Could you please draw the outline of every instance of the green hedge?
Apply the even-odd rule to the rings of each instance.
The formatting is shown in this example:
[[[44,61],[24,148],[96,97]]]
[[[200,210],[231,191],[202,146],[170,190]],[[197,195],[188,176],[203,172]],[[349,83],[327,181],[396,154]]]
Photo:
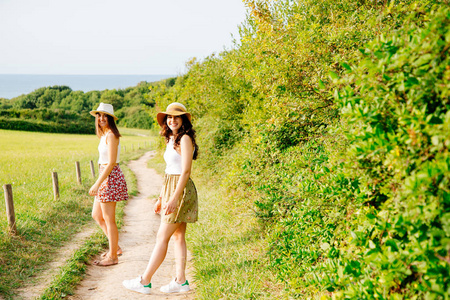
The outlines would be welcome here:
[[[319,291],[330,291],[334,298],[357,299],[447,299],[450,291],[450,232],[449,228],[450,204],[450,158],[449,154],[450,104],[449,98],[450,61],[448,53],[450,42],[450,10],[445,7],[427,12],[425,24],[419,16],[425,12],[419,9],[404,21],[407,25],[388,36],[377,38],[361,49],[360,62],[354,66],[345,64],[346,74],[342,79],[335,77],[335,82],[342,87],[334,94],[342,112],[342,120],[333,127],[329,136],[299,147],[299,151],[290,148],[292,163],[287,159],[283,160],[278,174],[295,174],[295,165],[301,168],[307,166],[309,175],[299,171],[299,178],[282,178],[276,188],[281,191],[271,195],[285,195],[280,199],[271,199],[283,216],[271,230],[271,247],[272,265],[278,272],[280,278],[288,282],[299,293]]]
[[[90,115],[81,116],[77,113],[73,111],[60,109],[37,108],[39,109],[0,109],[0,117],[9,118],[31,119],[40,120],[60,122],[64,120],[70,120],[74,121],[82,119],[85,121],[90,120]]]
[[[0,117],[0,129],[14,130],[27,131],[34,131],[56,133],[62,133],[85,134],[90,134],[95,133],[95,127],[92,122],[87,123],[83,122],[78,122],[68,121],[64,123],[48,122],[37,120],[30,120],[16,119],[6,118]]]
[[[354,167],[359,181],[355,196],[363,199],[364,207],[357,209],[359,227],[354,226],[352,244],[355,248],[353,255],[344,252],[337,264],[342,273],[336,280],[336,287],[343,291],[339,294],[349,297],[364,294],[382,298],[404,298],[448,299],[450,292],[450,158],[449,152],[450,106],[450,9],[446,7],[430,11],[425,24],[410,24],[386,38],[382,37],[368,44],[362,52],[361,62],[349,71],[342,83],[347,86],[340,91],[336,98],[348,123],[345,133],[351,142],[347,167]]]

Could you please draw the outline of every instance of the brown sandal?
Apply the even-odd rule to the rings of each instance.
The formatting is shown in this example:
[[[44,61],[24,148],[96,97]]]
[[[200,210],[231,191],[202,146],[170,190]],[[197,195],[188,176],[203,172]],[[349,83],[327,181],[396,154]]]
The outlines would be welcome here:
[[[123,252],[121,248],[119,247],[118,246],[117,255],[117,256],[121,256]],[[103,253],[99,256],[103,259],[105,259],[107,256],[109,252],[105,252]]]
[[[109,266],[118,264],[118,258],[116,259],[115,260],[108,256],[105,257],[105,258],[99,261],[98,260],[93,263],[94,265],[99,266]]]

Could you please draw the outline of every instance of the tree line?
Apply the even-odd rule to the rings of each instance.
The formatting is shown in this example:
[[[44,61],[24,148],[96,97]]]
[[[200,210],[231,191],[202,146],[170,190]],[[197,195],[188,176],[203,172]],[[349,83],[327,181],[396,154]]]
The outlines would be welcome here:
[[[0,128],[5,129],[68,133],[93,133],[95,129],[92,125],[92,118],[88,112],[97,107],[100,102],[113,104],[118,119],[118,125],[123,127],[149,129],[154,125],[154,121],[149,112],[155,105],[155,100],[148,95],[154,84],[143,81],[136,86],[123,89],[118,89],[99,91],[73,91],[69,86],[52,86],[39,88],[30,93],[10,99],[0,99]],[[169,85],[171,80],[167,80]]]

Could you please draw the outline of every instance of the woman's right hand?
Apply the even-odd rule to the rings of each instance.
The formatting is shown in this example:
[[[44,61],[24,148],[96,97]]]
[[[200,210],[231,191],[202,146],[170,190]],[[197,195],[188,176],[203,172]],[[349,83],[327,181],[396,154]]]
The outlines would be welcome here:
[[[90,188],[89,193],[90,196],[95,196],[97,195],[98,191],[99,188],[97,184],[95,184]]]
[[[154,206],[154,211],[156,214],[160,214],[161,210],[161,198],[160,196]]]

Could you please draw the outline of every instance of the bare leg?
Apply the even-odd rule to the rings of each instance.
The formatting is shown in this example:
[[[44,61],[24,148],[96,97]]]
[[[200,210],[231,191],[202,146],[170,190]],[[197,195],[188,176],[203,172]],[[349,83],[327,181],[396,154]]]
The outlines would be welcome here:
[[[105,220],[104,221],[103,215],[100,204],[100,202],[96,201],[94,201],[92,212],[92,217],[98,224],[101,228],[105,234],[107,236],[108,236],[107,231]]]
[[[107,202],[103,203],[100,203],[103,216],[106,226],[107,231],[107,235],[109,242],[109,252],[108,256],[112,258],[113,260],[117,260],[118,242],[118,231],[115,219],[115,215],[116,203],[114,202]]]
[[[176,264],[176,281],[181,284],[186,281],[185,271],[186,267],[187,253],[187,249],[185,237],[187,225],[186,223],[181,223],[180,227],[177,229],[173,235],[174,239],[174,244]]]
[[[92,212],[92,216],[93,218],[98,224],[101,228],[105,235],[108,237],[107,227],[103,215],[103,211],[102,213],[100,202],[94,201],[93,209]],[[117,254],[120,255],[122,254],[122,250],[119,245],[118,248]],[[109,255],[109,251],[107,252],[105,252],[101,257],[103,258],[107,256],[105,255]]]
[[[168,223],[161,222],[157,235],[156,243],[154,248],[150,259],[146,269],[142,277],[142,284],[146,285],[151,282],[152,277],[161,264],[164,260],[167,253],[168,245],[171,237],[175,231],[179,228],[182,223],[172,223],[168,224]]]

